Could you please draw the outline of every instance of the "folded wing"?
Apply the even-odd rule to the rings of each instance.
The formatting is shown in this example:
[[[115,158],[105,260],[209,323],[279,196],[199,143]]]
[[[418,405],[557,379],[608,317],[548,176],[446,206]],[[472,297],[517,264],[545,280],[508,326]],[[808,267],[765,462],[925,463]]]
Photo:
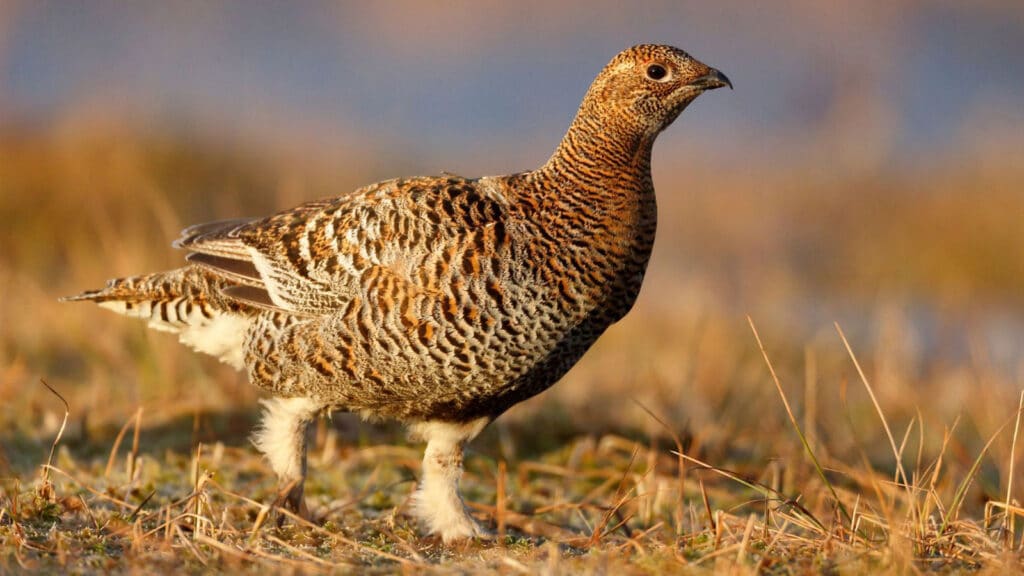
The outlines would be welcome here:
[[[284,311],[295,315],[320,316],[340,309],[365,290],[367,281],[384,274],[415,286],[429,281],[422,269],[433,254],[445,253],[459,259],[474,249],[473,236],[483,228],[504,225],[508,205],[498,185],[490,179],[470,180],[454,177],[386,181],[364,188],[349,196],[304,204],[294,209],[259,220],[231,220],[198,225],[185,230],[174,246],[192,251],[186,259],[232,284],[222,292],[228,297],[258,308]]]

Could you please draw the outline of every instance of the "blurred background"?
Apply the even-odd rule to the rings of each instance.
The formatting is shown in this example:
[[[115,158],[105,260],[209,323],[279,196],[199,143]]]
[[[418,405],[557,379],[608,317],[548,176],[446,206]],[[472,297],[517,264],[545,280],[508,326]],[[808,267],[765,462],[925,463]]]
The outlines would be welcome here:
[[[541,164],[554,149],[594,74],[621,49],[643,41],[674,44],[729,75],[736,89],[703,95],[658,141],[653,164],[660,209],[658,244],[638,306],[555,389],[511,411],[498,431],[541,420],[553,436],[607,431],[657,433],[661,430],[630,398],[651,407],[710,459],[743,453],[749,462],[765,462],[793,443],[786,420],[745,318],[751,315],[810,433],[842,457],[859,447],[884,460],[879,424],[832,322],[841,323],[899,434],[916,419],[933,446],[958,414],[965,445],[980,444],[1012,414],[1024,375],[1024,4],[1016,0],[857,2],[359,2],[53,2],[0,0],[0,428],[20,431],[11,442],[31,444],[54,429],[60,406],[37,382],[43,377],[69,398],[75,435],[107,439],[141,405],[152,424],[198,413],[228,414],[211,424],[238,432],[227,441],[243,445],[258,393],[230,370],[132,322],[86,305],[57,305],[56,297],[100,286],[108,278],[179,266],[183,256],[168,245],[183,226],[211,219],[263,214],[386,178],[450,171],[470,176],[528,170]],[[996,457],[1008,455],[1009,442],[995,445]]]

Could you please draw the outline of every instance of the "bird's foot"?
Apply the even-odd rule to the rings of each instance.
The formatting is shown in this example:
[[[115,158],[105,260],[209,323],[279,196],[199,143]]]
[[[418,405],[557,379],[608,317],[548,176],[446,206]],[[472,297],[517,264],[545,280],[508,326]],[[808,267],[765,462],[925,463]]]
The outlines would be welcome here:
[[[454,494],[444,495],[449,498],[431,498],[427,492],[420,490],[413,497],[413,514],[423,522],[429,534],[438,537],[446,544],[450,544],[460,541],[471,539],[487,539],[491,537],[491,533],[479,525],[468,513],[461,499]]]
[[[449,519],[442,525],[431,526],[431,534],[439,536],[446,545],[466,540],[475,539],[489,539],[494,536],[489,531],[485,529],[465,512],[461,516]]]
[[[427,440],[420,483],[413,497],[413,512],[426,526],[430,534],[440,536],[445,544],[467,539],[481,537],[486,534],[469,515],[458,491],[459,480],[462,474],[463,448],[464,443],[475,436],[487,423],[490,419],[480,419],[469,423],[423,422],[413,427],[414,433]]]
[[[288,511],[302,520],[311,520],[311,515],[304,498],[304,483],[300,480],[296,480],[282,486],[276,499],[275,504]],[[277,516],[277,525],[279,528],[284,524],[285,518],[289,515],[279,512]]]

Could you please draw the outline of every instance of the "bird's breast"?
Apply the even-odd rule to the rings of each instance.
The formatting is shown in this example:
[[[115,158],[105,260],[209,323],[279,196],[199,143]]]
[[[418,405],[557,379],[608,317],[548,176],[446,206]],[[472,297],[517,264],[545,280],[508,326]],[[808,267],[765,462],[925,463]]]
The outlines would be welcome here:
[[[557,302],[570,325],[596,316],[609,324],[619,319],[629,311],[638,295],[654,243],[657,221],[657,210],[653,188],[603,190],[586,195],[565,195],[554,208],[524,223],[525,259],[529,266],[534,267],[551,300]]]

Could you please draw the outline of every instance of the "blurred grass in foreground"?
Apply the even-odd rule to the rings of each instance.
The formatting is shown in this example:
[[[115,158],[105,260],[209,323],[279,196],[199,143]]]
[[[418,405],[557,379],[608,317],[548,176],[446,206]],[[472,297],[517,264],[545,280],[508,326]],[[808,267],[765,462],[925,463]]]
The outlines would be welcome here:
[[[392,514],[410,492],[418,458],[395,427],[368,425],[340,415],[318,431],[309,496],[326,516],[325,531],[248,534],[260,510],[242,496],[269,503],[273,478],[246,442],[259,394],[234,372],[137,323],[89,306],[58,305],[56,297],[99,286],[108,278],[178,266],[182,258],[168,244],[186,224],[218,218],[269,213],[307,199],[346,192],[382,176],[354,166],[315,164],[182,136],[175,138],[100,126],[0,135],[0,462],[0,567],[36,566],[82,556],[96,567],[165,566],[274,562],[317,569],[326,561],[378,567],[437,562],[461,568],[591,570],[606,564],[651,571],[694,561],[709,566],[835,568],[1020,566],[1021,519],[1000,533],[1008,482],[1015,473],[1011,508],[1024,484],[1021,459],[1010,451],[1024,367],[1024,236],[1024,170],[1006,150],[1002,159],[979,153],[919,166],[831,172],[813,161],[774,168],[679,165],[663,150],[655,163],[661,213],[658,245],[637,310],[610,331],[560,385],[506,414],[476,444],[465,484],[469,499],[518,537],[543,536],[563,546],[515,538],[468,561],[416,538],[414,528]],[[842,518],[803,451],[745,319],[752,316],[810,444],[853,518]],[[33,483],[63,414],[61,405],[38,381],[41,377],[61,392],[72,409],[56,464],[79,483],[53,472],[53,488]],[[832,322],[839,320],[891,426],[912,489],[894,485],[897,464],[880,419]],[[105,469],[115,437],[141,406],[145,415],[136,449],[145,463]],[[754,481],[800,503],[797,507],[692,464],[679,472],[671,435],[677,434],[688,456]],[[197,442],[223,442],[198,459],[219,476],[189,499],[175,502],[197,488],[192,452]],[[145,513],[131,513],[150,492],[156,492]],[[177,559],[157,552],[184,549]]]

